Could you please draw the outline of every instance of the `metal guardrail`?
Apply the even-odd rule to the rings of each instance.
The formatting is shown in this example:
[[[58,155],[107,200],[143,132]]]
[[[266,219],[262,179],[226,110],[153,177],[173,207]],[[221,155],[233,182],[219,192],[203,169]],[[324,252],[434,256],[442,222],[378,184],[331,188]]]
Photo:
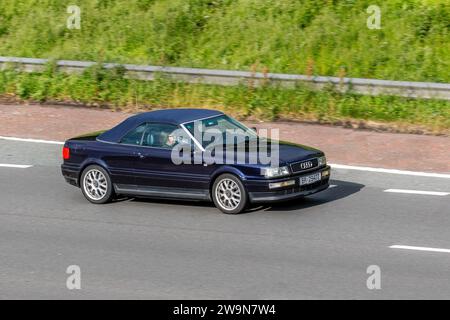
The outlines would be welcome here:
[[[140,65],[105,63],[103,68],[113,68],[121,66],[125,68],[127,77],[143,80],[154,80],[157,74],[163,74],[176,81],[232,86],[245,83],[257,86],[264,84],[276,84],[286,87],[293,87],[298,83],[306,84],[314,89],[321,89],[332,84],[339,92],[350,92],[367,95],[390,95],[414,98],[450,100],[450,84],[442,83],[416,82],[383,80],[356,78],[345,78],[288,74],[264,73],[256,73],[240,71],[219,70],[177,67],[145,66]],[[0,57],[0,69],[13,68],[27,72],[38,72],[43,70],[45,66],[50,60],[45,59],[7,57]],[[95,62],[59,60],[55,62],[59,70],[70,73],[80,73],[85,69],[96,64]]]

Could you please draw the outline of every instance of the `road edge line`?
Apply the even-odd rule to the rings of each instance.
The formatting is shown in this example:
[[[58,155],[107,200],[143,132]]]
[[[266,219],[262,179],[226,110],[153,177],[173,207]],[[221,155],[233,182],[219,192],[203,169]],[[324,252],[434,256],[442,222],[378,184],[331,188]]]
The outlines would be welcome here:
[[[417,176],[427,177],[440,178],[450,179],[450,174],[421,172],[403,170],[393,169],[378,168],[372,167],[359,166],[336,164],[329,164],[334,169],[354,170],[359,171],[371,172],[384,173],[404,175]],[[40,143],[47,144],[64,145],[64,142],[58,141],[46,140],[36,139],[22,138],[12,137],[0,136],[0,140],[17,141],[21,142]]]
[[[25,169],[33,167],[33,165],[25,165],[9,164],[1,164],[0,162],[0,168],[14,168]]]
[[[417,176],[428,177],[441,178],[450,179],[450,174],[436,173],[420,172],[403,170],[393,169],[377,168],[371,167],[357,166],[337,164],[330,164],[331,167],[335,169],[340,169],[351,170],[371,172],[385,173],[394,174],[404,175]]]
[[[34,139],[24,138],[8,137],[4,136],[0,136],[0,139],[3,140],[11,141],[28,142],[34,143],[51,144],[63,145],[64,143],[64,142],[48,140]]]
[[[387,189],[382,192],[391,193],[410,194],[426,195],[441,196],[446,196],[450,195],[450,193],[446,192],[432,191],[412,190],[406,189]]]

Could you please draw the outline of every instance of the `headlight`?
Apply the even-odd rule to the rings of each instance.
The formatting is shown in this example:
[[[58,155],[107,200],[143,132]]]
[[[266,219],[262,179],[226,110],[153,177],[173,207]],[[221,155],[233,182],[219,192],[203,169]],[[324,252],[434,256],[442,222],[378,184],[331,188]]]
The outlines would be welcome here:
[[[285,167],[267,168],[263,168],[262,170],[262,174],[267,178],[273,178],[282,176],[289,175],[289,170],[287,166],[283,166]]]
[[[323,166],[327,164],[327,160],[325,156],[321,156],[323,157],[319,157],[318,160],[318,164],[319,168],[321,166]]]

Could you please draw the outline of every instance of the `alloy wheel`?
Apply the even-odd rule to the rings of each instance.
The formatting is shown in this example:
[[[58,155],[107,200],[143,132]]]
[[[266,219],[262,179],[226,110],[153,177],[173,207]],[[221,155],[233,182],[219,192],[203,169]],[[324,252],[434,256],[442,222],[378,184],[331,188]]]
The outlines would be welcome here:
[[[106,178],[104,174],[99,170],[95,169],[91,169],[85,174],[83,183],[85,192],[87,196],[93,200],[97,201],[102,199],[106,196],[108,189],[108,183]]]
[[[236,182],[230,179],[226,178],[221,180],[218,184],[216,188],[216,198],[219,205],[225,210],[230,211],[235,209],[239,206],[242,197],[240,188]]]

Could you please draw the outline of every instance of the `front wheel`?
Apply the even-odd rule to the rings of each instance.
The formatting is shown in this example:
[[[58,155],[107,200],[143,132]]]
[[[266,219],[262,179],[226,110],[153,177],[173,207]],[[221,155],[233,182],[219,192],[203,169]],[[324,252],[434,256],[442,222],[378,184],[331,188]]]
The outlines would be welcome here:
[[[81,177],[81,187],[83,194],[89,202],[96,204],[103,204],[111,201],[114,195],[112,183],[108,173],[105,169],[99,166],[95,165],[91,165],[84,170]]]
[[[240,180],[235,176],[231,174],[223,174],[216,179],[213,185],[212,192],[212,196],[215,206],[220,209],[223,213],[230,214],[236,214],[240,213],[245,210],[248,202],[248,198],[247,193],[244,186]]]

